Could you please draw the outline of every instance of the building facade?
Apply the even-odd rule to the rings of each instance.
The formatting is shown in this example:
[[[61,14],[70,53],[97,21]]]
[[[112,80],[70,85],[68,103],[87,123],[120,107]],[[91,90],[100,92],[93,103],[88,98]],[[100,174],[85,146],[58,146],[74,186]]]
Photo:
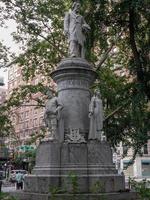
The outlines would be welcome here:
[[[37,108],[37,102],[34,100],[42,94],[38,93],[33,96],[33,98],[28,102],[24,102],[20,107],[14,108],[13,107],[12,122],[13,123],[15,130],[15,135],[14,139],[10,138],[9,137],[7,143],[9,144],[9,148],[12,149],[19,145],[24,145],[30,139],[33,134],[35,135],[39,133],[44,125],[43,117],[44,113],[44,107]],[[8,73],[8,87],[7,98],[9,98],[15,88],[17,88],[20,86],[27,84],[27,83],[23,81],[22,75],[21,68],[16,66],[17,65],[13,65],[9,68]],[[41,81],[42,76],[38,76],[28,83],[28,84],[32,84],[34,85]],[[16,139],[18,142],[18,144],[16,144]]]
[[[1,87],[0,88],[0,105],[4,103],[3,102],[6,100],[6,96],[7,90],[5,88]]]
[[[121,158],[125,150],[126,152],[126,147],[123,146],[121,142],[119,145],[118,145],[116,153],[114,153],[114,160],[117,168],[120,173],[124,172],[125,176],[128,177],[136,178],[138,180],[145,179],[143,178],[150,179],[150,139],[147,144],[143,147],[142,152],[143,153],[141,157],[141,155],[137,155],[134,161],[132,162],[131,163],[133,155],[133,150],[131,149],[130,148],[127,155],[125,158]]]

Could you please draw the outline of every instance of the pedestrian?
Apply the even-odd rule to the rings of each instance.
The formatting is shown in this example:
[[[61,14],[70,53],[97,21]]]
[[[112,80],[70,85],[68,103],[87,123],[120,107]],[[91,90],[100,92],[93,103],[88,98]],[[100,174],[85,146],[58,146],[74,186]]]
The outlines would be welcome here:
[[[23,187],[24,175],[18,171],[17,173],[16,171],[16,178],[15,176],[16,182],[16,188],[17,190],[21,189],[22,191]]]

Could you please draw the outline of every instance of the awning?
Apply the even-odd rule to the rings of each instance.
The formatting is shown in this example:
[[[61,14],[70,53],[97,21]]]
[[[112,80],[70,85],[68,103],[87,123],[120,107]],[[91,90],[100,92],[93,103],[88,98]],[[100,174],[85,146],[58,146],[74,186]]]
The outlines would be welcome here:
[[[130,160],[123,160],[124,165],[125,164],[130,164],[128,163],[132,164],[134,162]]]

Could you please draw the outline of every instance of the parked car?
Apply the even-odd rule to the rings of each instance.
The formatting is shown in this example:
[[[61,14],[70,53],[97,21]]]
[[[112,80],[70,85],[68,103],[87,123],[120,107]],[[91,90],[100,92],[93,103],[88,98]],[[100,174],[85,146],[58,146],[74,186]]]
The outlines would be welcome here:
[[[25,170],[20,170],[22,169],[18,170],[11,170],[9,178],[10,183],[11,182],[16,182],[16,173],[20,172],[21,173],[24,175],[28,174],[27,173],[27,171]]]

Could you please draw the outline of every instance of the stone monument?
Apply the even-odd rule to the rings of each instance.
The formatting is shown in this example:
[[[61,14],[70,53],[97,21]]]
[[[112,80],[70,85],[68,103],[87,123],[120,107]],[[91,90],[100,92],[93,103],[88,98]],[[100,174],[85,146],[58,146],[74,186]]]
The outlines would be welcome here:
[[[58,65],[56,70],[51,73],[51,76],[57,84],[58,90],[57,89],[58,96],[49,99],[46,105],[45,118],[46,124],[53,133],[55,139],[42,141],[37,149],[36,164],[31,175],[26,176],[25,179],[24,192],[20,195],[20,199],[25,200],[31,200],[35,199],[42,200],[46,200],[51,199],[50,188],[60,188],[66,193],[56,195],[56,199],[71,199],[72,186],[68,181],[69,174],[76,176],[78,188],[78,195],[85,199],[95,199],[100,198],[102,192],[108,199],[115,200],[127,200],[136,199],[133,194],[124,193],[123,195],[119,192],[125,190],[125,183],[124,176],[118,174],[113,163],[111,149],[107,141],[101,141],[101,137],[103,125],[103,110],[102,101],[98,92],[92,97],[90,88],[96,79],[96,73],[93,69],[93,65],[84,59],[86,34],[91,29],[85,21],[83,17],[79,14],[80,3],[75,2],[72,7],[72,11],[66,14],[64,22],[64,30],[69,42],[69,53],[70,57],[63,59]],[[99,194],[93,194],[92,189],[95,184],[99,184]]]

